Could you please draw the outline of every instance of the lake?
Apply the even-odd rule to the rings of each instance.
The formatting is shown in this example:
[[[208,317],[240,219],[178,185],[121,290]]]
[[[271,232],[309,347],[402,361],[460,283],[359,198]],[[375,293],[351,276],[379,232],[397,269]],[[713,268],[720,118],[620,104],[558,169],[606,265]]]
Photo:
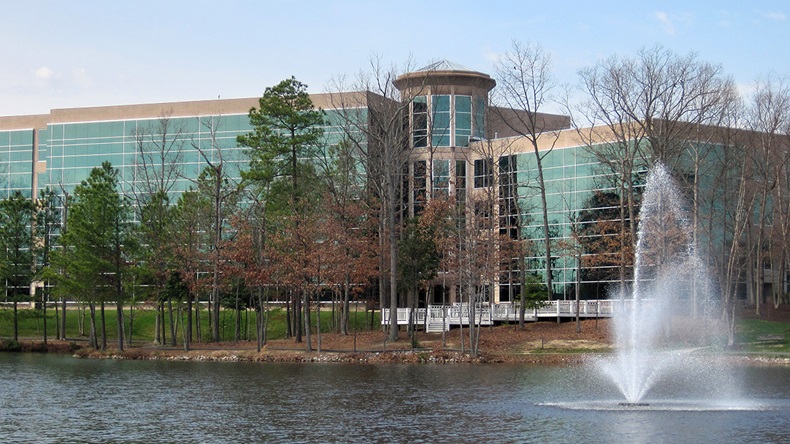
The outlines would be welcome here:
[[[740,384],[738,402],[687,408],[681,407],[652,409],[600,408],[617,405],[618,394],[590,368],[530,365],[435,365],[299,364],[89,360],[60,355],[2,353],[0,359],[0,442],[503,442],[598,442],[613,443],[700,442],[790,442],[790,366],[734,367]],[[658,387],[652,397],[659,401],[670,395],[671,388]]]

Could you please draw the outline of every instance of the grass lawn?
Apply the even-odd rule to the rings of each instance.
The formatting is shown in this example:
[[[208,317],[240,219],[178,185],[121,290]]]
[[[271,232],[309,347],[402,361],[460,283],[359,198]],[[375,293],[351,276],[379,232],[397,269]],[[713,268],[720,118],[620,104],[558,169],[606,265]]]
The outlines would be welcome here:
[[[156,312],[150,309],[134,309],[131,317],[128,307],[124,314],[126,334],[129,334],[130,319],[133,325],[132,338],[135,343],[152,343],[155,336]],[[26,309],[18,309],[18,332],[20,339],[43,339],[44,329],[44,319],[42,310]],[[80,310],[71,305],[67,311],[66,327],[66,336],[70,339],[86,338],[88,333],[90,322],[88,309]],[[281,339],[286,337],[286,320],[284,309],[277,308],[270,311],[267,332],[268,339]],[[237,319],[235,310],[223,310],[220,319],[220,336],[223,341],[234,341]],[[256,341],[255,315],[254,311],[242,311],[239,321],[241,340]],[[107,305],[104,310],[108,344],[117,340],[117,315],[114,306]],[[13,338],[13,309],[4,307],[0,309],[0,338]],[[355,312],[352,309],[349,329],[368,330],[370,323],[370,314],[363,311]],[[323,307],[321,313],[321,332],[330,332],[334,330],[333,315],[330,308]],[[51,339],[56,338],[56,328],[59,322],[54,309],[48,308],[47,313],[47,336]],[[201,335],[204,341],[210,340],[211,334],[207,310],[202,309],[200,323]],[[182,343],[183,335],[184,316],[179,317],[174,312],[174,320],[178,345]],[[170,344],[169,314],[165,315],[167,343]],[[373,321],[373,329],[379,328],[379,316],[376,312]],[[96,315],[97,329],[100,329],[100,314],[97,306]],[[84,323],[84,334],[80,335],[79,324],[81,318]],[[193,318],[193,338],[197,338],[197,326]],[[315,312],[312,316],[313,331],[315,331]]]
[[[740,344],[743,350],[762,352],[790,352],[790,323],[768,321],[752,319],[743,319],[738,322],[736,336],[736,342]]]
[[[740,319],[737,324],[736,341],[738,350],[752,352],[774,353],[779,352],[790,353],[790,323],[778,322],[750,319]],[[135,309],[133,313],[133,324],[132,339],[137,344],[145,344],[154,342],[156,312],[149,309]],[[44,325],[42,311],[25,308],[18,311],[20,339],[42,340]],[[89,326],[88,309],[80,310],[71,305],[67,311],[67,338],[74,340],[86,338]],[[268,340],[284,339],[286,335],[285,310],[280,308],[269,310],[269,320],[267,330]],[[222,310],[220,335],[222,341],[235,341],[236,312],[232,310]],[[240,322],[241,340],[256,341],[255,314],[252,310],[241,313]],[[2,307],[0,311],[0,338],[13,338],[13,312],[9,307]],[[115,306],[106,306],[105,312],[107,343],[113,345],[117,339]],[[350,330],[365,331],[370,330],[370,313],[352,311],[351,316]],[[330,308],[323,307],[321,313],[321,332],[326,333],[334,331],[333,314]],[[201,312],[200,329],[203,342],[209,342],[211,334],[208,319],[208,312],[204,306]],[[54,309],[47,309],[47,324],[48,338],[52,339],[56,337],[55,331],[57,323]],[[181,319],[175,319],[177,344],[183,344],[183,330],[184,320],[182,315]],[[169,324],[169,318],[166,314],[166,345],[171,343]],[[377,330],[380,326],[379,314],[375,313],[371,329]],[[128,308],[125,312],[125,317],[127,336],[129,329],[130,313]],[[81,316],[84,323],[84,334],[80,334],[78,321]],[[193,324],[193,338],[197,342],[197,326]],[[315,312],[312,316],[313,333],[315,330]],[[97,328],[99,328],[99,314],[97,309]]]

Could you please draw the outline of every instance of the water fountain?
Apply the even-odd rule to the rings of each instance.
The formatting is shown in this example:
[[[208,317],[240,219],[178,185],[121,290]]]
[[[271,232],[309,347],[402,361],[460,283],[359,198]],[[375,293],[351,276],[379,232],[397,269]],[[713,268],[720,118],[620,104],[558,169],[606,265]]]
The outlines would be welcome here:
[[[685,201],[667,170],[659,164],[650,171],[642,198],[633,285],[628,296],[620,295],[621,302],[613,319],[616,348],[614,355],[596,361],[594,365],[615,385],[625,399],[616,406],[622,408],[649,408],[655,404],[667,405],[666,401],[646,400],[649,392],[657,383],[673,386],[684,395],[689,393],[692,385],[697,397],[704,397],[706,403],[713,399],[732,398],[732,391],[737,387],[727,365],[706,352],[721,338],[717,311],[711,292],[710,280],[697,257],[692,236],[693,228],[689,220]]]
[[[541,405],[573,410],[639,412],[637,422],[622,421],[616,431],[634,425],[626,442],[645,441],[644,428],[655,423],[664,428],[668,415],[651,415],[644,412],[698,412],[690,423],[692,430],[711,428],[707,421],[722,421],[717,412],[738,411],[750,415],[790,409],[790,401],[781,397],[753,398],[741,391],[742,387],[754,390],[755,384],[748,367],[735,365],[720,349],[726,342],[726,328],[721,321],[721,308],[709,275],[696,255],[693,229],[686,201],[666,169],[659,165],[650,171],[643,194],[635,262],[635,279],[631,289],[612,296],[618,300],[612,321],[616,351],[610,355],[593,359],[590,365],[580,369],[588,374],[578,388],[582,395],[566,401],[545,403]],[[719,428],[728,426],[725,420]]]

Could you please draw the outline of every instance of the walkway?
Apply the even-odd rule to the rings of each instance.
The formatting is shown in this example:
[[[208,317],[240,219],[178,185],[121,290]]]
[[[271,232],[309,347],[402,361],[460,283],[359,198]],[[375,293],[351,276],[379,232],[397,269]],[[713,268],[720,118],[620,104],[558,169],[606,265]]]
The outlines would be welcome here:
[[[450,326],[469,325],[470,313],[468,303],[456,304],[449,305],[430,305],[426,308],[415,309],[413,323],[419,326],[423,326],[427,332],[438,332],[450,330]],[[474,311],[475,324],[486,325],[502,322],[516,322],[519,318],[517,307],[512,303],[478,304]],[[546,301],[541,308],[525,311],[525,321],[536,321],[540,318],[551,318],[555,319],[570,318],[575,318],[577,311],[576,301],[570,300]],[[614,305],[620,301],[608,300],[584,300],[579,302],[578,311],[580,318],[607,318],[612,316]],[[408,325],[412,314],[410,308],[397,308],[397,324],[402,325]],[[389,316],[390,310],[384,308],[381,319],[382,325],[389,323]]]

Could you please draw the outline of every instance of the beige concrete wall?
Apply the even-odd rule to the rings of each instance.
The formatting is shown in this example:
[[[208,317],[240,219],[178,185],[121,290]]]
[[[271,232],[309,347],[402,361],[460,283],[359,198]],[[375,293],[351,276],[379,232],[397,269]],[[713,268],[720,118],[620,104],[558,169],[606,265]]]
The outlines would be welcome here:
[[[46,128],[47,124],[144,119],[155,119],[163,116],[176,117],[189,117],[215,115],[247,114],[251,108],[259,106],[259,97],[253,98],[227,99],[161,103],[76,108],[56,109],[51,110],[50,114],[0,117],[0,130],[16,130],[37,128],[41,129]],[[314,94],[310,96],[316,108],[329,109],[339,106],[332,99],[332,94]],[[354,92],[343,94],[364,106],[366,94]]]
[[[17,130],[38,128],[39,129],[46,128],[49,117],[49,115],[34,115],[12,116],[4,116],[0,117],[0,130]]]

